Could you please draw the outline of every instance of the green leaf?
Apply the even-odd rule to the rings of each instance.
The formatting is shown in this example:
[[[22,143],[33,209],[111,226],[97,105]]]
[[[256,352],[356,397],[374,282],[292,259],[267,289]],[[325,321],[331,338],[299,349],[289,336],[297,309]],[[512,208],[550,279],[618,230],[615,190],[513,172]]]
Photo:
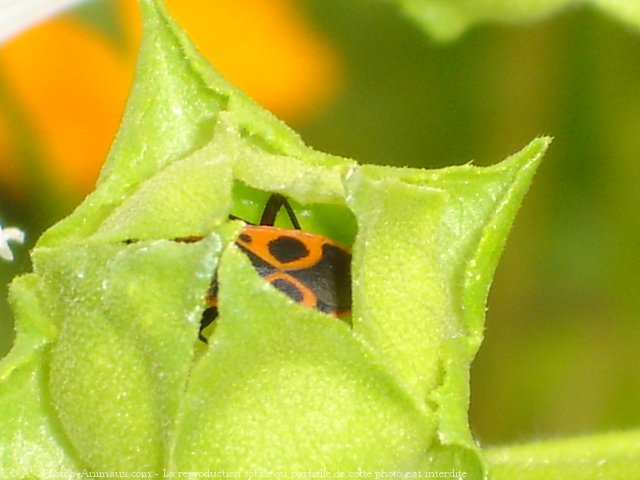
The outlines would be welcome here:
[[[574,480],[625,479],[636,475],[640,470],[640,430],[621,432],[552,440],[514,446],[487,449],[487,459],[489,463],[492,480],[536,480],[540,479],[559,480],[570,478]]]
[[[605,12],[634,28],[640,29],[640,5],[638,2],[631,0],[591,0],[593,4]]]
[[[411,17],[430,35],[434,38],[441,41],[453,40],[476,24],[491,22],[520,23],[534,20],[551,14],[564,8],[581,3],[594,5],[604,11],[633,27],[640,28],[640,4],[634,0],[521,0],[512,2],[501,0],[390,0],[399,4],[404,11]]]
[[[53,464],[96,471],[305,471],[309,469],[415,471],[460,469],[473,478],[484,477],[485,463],[470,434],[467,419],[469,366],[481,342],[486,298],[491,278],[513,218],[549,141],[540,138],[508,160],[489,168],[463,166],[434,171],[356,165],[355,161],[317,152],[307,147],[293,131],[225,82],[200,56],[158,1],[142,0],[145,31],[136,81],[123,123],[95,191],[69,216],[43,234],[32,254],[34,273],[17,280],[11,291],[19,329],[16,347],[0,365],[0,404],[7,404],[28,388],[35,416],[18,407],[0,413],[12,428],[3,440],[2,451],[12,451],[5,468],[14,468],[21,457],[32,459],[32,475]],[[255,223],[271,191],[289,196],[305,229],[353,245],[353,319],[342,321],[296,304],[261,278],[233,243],[243,224],[228,220],[229,213]],[[209,346],[197,340],[208,285],[216,272],[220,315],[208,330]],[[34,445],[46,445],[41,458]]]

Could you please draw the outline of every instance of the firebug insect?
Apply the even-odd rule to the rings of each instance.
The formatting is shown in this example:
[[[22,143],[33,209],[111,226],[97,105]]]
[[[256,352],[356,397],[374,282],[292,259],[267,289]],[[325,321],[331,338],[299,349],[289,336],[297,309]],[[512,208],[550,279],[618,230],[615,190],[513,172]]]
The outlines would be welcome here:
[[[324,236],[303,231],[290,204],[284,196],[272,193],[266,204],[259,225],[248,223],[242,228],[235,242],[236,246],[248,257],[258,274],[274,287],[301,305],[338,317],[348,316],[351,312],[351,253],[348,248]],[[218,317],[218,290],[217,273],[214,277],[206,295],[207,308],[204,313],[201,321],[199,337],[203,342],[207,341],[201,332]],[[294,229],[282,229],[274,226],[277,215],[283,206],[286,211]],[[232,215],[231,219],[240,219]]]

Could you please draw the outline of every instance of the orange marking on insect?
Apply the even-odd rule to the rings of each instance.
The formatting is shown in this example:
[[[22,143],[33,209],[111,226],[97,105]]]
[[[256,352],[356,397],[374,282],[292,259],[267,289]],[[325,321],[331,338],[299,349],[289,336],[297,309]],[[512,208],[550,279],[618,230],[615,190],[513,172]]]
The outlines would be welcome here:
[[[286,199],[280,195],[274,194],[269,198],[262,216],[260,225],[245,225],[234,242],[248,257],[258,274],[274,287],[298,304],[338,317],[348,316],[351,312],[351,253],[348,248],[324,236],[302,231],[293,211]],[[207,292],[206,299],[208,307],[201,322],[200,339],[206,341],[201,331],[218,316],[218,286],[216,274]],[[284,229],[272,226],[281,207],[285,208],[295,229]],[[185,237],[182,241],[191,241],[196,237]]]

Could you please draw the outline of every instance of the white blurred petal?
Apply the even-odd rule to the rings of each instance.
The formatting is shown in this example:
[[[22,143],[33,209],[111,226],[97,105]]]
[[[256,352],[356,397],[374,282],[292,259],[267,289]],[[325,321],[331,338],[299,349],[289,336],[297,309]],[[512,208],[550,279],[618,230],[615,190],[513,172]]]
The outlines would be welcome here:
[[[83,0],[0,0],[0,43],[3,43],[35,24],[70,6],[81,2]]]
[[[9,240],[15,242],[22,244],[24,242],[25,236],[24,232],[14,227],[3,228],[0,224],[0,258],[10,261],[12,261],[14,257],[12,252],[8,244]]]

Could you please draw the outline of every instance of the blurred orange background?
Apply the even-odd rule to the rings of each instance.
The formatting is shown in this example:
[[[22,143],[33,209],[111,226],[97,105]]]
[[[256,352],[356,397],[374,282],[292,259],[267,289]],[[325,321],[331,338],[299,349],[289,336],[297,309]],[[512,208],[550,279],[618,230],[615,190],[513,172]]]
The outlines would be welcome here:
[[[6,44],[0,51],[0,63],[3,75],[3,107],[0,114],[0,158],[8,159],[0,164],[0,179],[3,189],[15,196],[38,195],[46,181],[47,196],[78,198],[90,191],[116,131],[133,77],[141,29],[138,9],[135,0],[118,0],[98,6],[90,4],[72,15],[66,15],[37,26]],[[213,3],[205,0],[173,1],[166,2],[177,20],[185,25],[200,49],[228,79],[270,110],[285,120],[299,120],[309,116],[335,93],[339,85],[340,59],[328,40],[319,35],[291,0],[226,0]],[[103,8],[105,12],[89,12],[87,8]],[[93,21],[89,13],[105,16]],[[28,161],[14,161],[24,157]]]

